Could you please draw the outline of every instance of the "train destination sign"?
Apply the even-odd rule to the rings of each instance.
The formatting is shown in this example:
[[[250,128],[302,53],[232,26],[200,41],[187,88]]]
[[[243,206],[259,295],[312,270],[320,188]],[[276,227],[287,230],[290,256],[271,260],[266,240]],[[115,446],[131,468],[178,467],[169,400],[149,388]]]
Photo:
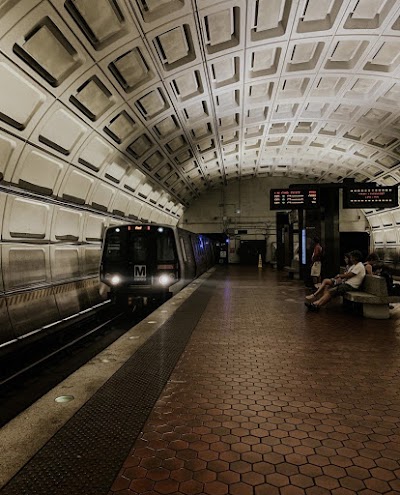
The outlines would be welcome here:
[[[390,208],[398,206],[398,186],[370,186],[366,183],[365,185],[361,185],[345,187],[343,191],[343,208]]]
[[[291,189],[287,188],[288,189],[271,189],[270,194],[270,210],[277,210],[304,209],[318,208],[320,204],[319,191],[317,188],[295,188]]]

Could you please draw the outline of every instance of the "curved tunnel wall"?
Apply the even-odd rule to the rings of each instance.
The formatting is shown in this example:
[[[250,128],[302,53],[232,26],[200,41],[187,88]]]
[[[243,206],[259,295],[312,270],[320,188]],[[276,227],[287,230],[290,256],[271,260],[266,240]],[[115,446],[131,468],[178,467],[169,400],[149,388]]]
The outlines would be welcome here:
[[[370,228],[372,240],[372,245],[375,250],[385,262],[389,262],[397,266],[400,260],[400,208],[381,211],[371,210],[365,212]]]
[[[161,176],[166,165],[165,157],[159,160],[158,152],[144,133],[144,125],[130,117],[130,108],[112,87],[108,86],[99,67],[73,37],[51,3],[28,0],[0,3],[0,252],[0,346],[5,344],[101,302],[99,293],[98,270],[102,234],[107,226],[127,221],[175,224],[183,210],[179,199],[166,191],[140,169],[143,160],[156,165],[155,170]],[[39,67],[30,54],[40,50],[43,65]],[[53,55],[45,57],[50,42],[57,45],[50,50]],[[40,32],[38,40],[31,33],[34,28]]]

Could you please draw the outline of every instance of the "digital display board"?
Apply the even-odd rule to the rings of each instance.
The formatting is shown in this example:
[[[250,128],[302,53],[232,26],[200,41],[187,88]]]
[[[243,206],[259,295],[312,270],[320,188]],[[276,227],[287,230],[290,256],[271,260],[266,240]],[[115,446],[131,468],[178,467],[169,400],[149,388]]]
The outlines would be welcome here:
[[[319,191],[317,188],[295,188],[291,189],[287,188],[288,189],[271,189],[270,194],[270,210],[277,210],[304,209],[318,208],[320,204]]]
[[[366,184],[364,185],[357,185],[344,187],[343,194],[343,208],[390,208],[398,206],[398,186],[370,186]]]

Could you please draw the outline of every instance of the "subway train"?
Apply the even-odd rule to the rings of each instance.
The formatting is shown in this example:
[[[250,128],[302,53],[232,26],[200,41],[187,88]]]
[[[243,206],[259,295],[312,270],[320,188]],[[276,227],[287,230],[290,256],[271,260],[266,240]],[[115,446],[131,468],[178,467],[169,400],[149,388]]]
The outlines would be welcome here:
[[[180,228],[157,224],[127,224],[108,228],[105,233],[100,268],[100,281],[108,287],[109,296],[115,303],[123,305],[139,304],[164,301],[181,290],[185,286],[215,264],[214,244],[211,240],[204,236],[187,231]]]

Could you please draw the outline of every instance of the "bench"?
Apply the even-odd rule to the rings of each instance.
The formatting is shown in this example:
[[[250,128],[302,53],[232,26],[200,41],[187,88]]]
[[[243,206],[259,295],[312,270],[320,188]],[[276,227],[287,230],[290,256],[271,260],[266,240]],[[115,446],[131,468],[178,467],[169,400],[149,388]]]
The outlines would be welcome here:
[[[386,280],[382,277],[374,275],[366,275],[362,286],[361,290],[348,292],[344,294],[343,299],[355,303],[362,304],[363,317],[378,319],[387,319],[390,317],[389,310],[389,303],[400,303],[400,296],[389,296],[388,294]]]
[[[298,280],[300,277],[300,272],[299,261],[293,259],[291,263],[291,266],[284,266],[283,270],[287,272],[289,277],[289,278]]]

